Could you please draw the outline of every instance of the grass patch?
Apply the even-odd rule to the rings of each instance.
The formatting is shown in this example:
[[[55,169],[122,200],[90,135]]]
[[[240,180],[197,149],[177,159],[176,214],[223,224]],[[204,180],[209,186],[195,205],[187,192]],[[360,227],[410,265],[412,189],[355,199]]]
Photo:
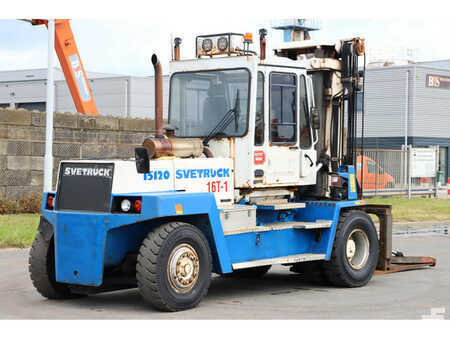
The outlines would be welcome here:
[[[40,217],[40,214],[17,214],[15,215],[0,215],[0,248],[5,248],[16,247],[23,248],[31,246],[32,243],[36,235]]]
[[[409,199],[396,197],[392,198],[370,198],[366,199],[367,203],[376,204],[389,204],[393,206],[392,212],[394,222],[434,221],[443,221],[450,220],[450,199],[416,198]],[[39,214],[18,214],[14,215],[0,215],[0,248],[7,248],[16,247],[23,248],[31,246],[36,234],[40,216]],[[376,215],[374,219],[377,220]]]
[[[393,221],[397,222],[434,221],[441,221],[450,220],[450,199],[420,198],[422,197],[408,199],[399,197],[388,197],[386,198],[369,198],[365,199],[367,203],[374,204],[388,204],[392,205]]]

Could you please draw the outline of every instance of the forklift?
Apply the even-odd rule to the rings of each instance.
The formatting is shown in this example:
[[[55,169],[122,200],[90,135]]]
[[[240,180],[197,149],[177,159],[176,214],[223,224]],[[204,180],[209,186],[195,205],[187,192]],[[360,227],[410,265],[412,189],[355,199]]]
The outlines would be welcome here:
[[[30,252],[29,269],[32,282],[39,293],[48,299],[64,299],[102,292],[137,287],[144,300],[154,308],[164,311],[178,311],[196,307],[207,293],[213,273],[238,278],[258,278],[267,273],[273,264],[281,264],[314,280],[341,287],[361,287],[369,282],[376,270],[385,273],[435,265],[435,259],[428,257],[405,257],[400,253],[392,254],[392,223],[391,206],[368,204],[362,199],[362,182],[357,181],[355,166],[357,151],[357,118],[365,119],[356,110],[357,95],[363,92],[364,69],[358,65],[365,54],[364,39],[356,38],[331,42],[321,42],[305,39],[309,34],[291,34],[301,38],[282,43],[270,53],[266,49],[267,30],[259,31],[260,53],[252,50],[253,34],[229,33],[196,36],[196,58],[180,59],[181,38],[173,41],[173,59],[170,63],[169,124],[163,126],[162,66],[156,54],[151,59],[155,72],[155,131],[138,147],[130,160],[85,159],[60,162],[56,191],[44,192],[39,230]],[[56,21],[57,53],[79,113],[96,113],[93,97],[67,20]],[[369,214],[376,214],[380,221],[379,235]],[[58,25],[64,28],[65,38],[58,39]],[[69,61],[77,54],[77,68]]]

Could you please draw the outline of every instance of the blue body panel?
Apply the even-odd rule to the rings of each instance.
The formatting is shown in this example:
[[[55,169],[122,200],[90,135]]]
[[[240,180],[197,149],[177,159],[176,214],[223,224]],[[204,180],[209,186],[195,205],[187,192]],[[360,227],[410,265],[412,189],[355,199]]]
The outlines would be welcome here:
[[[147,193],[139,194],[142,198],[142,214],[121,214],[82,212],[58,211],[46,210],[43,202],[42,215],[53,225],[55,240],[55,253],[56,279],[60,282],[96,286],[102,285],[103,269],[105,265],[118,264],[126,252],[137,250],[144,236],[152,229],[151,224],[139,224],[147,221],[170,216],[208,215],[212,236],[219,258],[218,262],[220,271],[225,272],[232,272],[224,235],[220,222],[219,212],[213,193],[200,193],[169,192],[165,193]],[[181,205],[181,211],[176,209],[175,205]]]
[[[313,230],[297,229],[289,229],[246,233],[226,236],[226,240],[232,264],[240,262],[293,255],[306,253],[325,254],[327,261],[331,256],[334,237],[342,208],[354,207],[362,204],[364,201],[299,201],[305,203],[307,207],[292,210],[292,212],[280,211],[258,210],[257,215],[257,221],[258,227],[268,223],[280,222],[280,213],[289,213],[282,221],[313,222],[319,220],[331,220],[332,224],[330,228]],[[320,232],[320,236],[316,235]]]
[[[73,284],[98,286],[102,284],[104,267],[119,264],[127,252],[137,252],[143,239],[156,226],[167,221],[161,219],[161,217],[185,217],[201,215],[208,218],[210,230],[208,237],[214,258],[213,270],[218,273],[230,273],[234,263],[306,253],[320,253],[326,255],[326,259],[330,258],[337,225],[342,208],[358,206],[365,202],[359,201],[300,201],[306,203],[306,208],[279,211],[269,210],[257,210],[257,225],[261,227],[265,224],[283,221],[303,221],[332,220],[331,228],[311,230],[289,229],[245,233],[224,236],[219,212],[213,193],[174,192],[132,194],[132,196],[142,196],[142,214],[106,213],[45,210],[46,193],[42,205],[42,214],[53,226],[55,238],[56,281]]]

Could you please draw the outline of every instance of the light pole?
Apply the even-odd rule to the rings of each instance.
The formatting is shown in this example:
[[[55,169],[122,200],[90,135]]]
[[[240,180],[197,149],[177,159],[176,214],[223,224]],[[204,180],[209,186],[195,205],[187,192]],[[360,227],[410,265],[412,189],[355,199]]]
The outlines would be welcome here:
[[[52,190],[53,166],[53,157],[52,153],[53,139],[53,123],[54,101],[54,56],[55,34],[55,19],[48,19],[48,62],[47,85],[46,116],[46,138],[45,145],[44,168],[44,192]]]

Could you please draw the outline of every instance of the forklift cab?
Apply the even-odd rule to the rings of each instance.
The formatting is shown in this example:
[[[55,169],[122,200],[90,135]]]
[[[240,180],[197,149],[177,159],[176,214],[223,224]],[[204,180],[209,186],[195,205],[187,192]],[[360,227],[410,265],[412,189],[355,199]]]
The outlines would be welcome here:
[[[175,138],[200,138],[216,157],[232,158],[235,164],[234,173],[234,187],[238,189],[314,185],[318,168],[315,146],[318,141],[317,129],[313,129],[311,112],[314,106],[312,79],[306,74],[306,63],[292,60],[274,55],[261,61],[257,55],[249,54],[239,54],[234,47],[236,55],[219,53],[205,55],[199,52],[197,59],[171,61],[171,71],[169,103],[169,124],[175,127]],[[199,40],[196,46],[202,46],[205,40]]]
[[[318,140],[317,131],[312,128],[312,123],[311,111],[314,105],[312,91],[312,83],[304,68],[294,67],[286,67],[283,59],[283,66],[260,64],[257,73],[257,92],[255,117],[254,144],[254,153],[259,154],[254,161],[256,170],[262,170],[266,173],[264,181],[256,184],[270,185],[301,184],[315,184],[316,163],[317,157],[314,147]],[[265,161],[261,161],[260,157],[265,157]]]

